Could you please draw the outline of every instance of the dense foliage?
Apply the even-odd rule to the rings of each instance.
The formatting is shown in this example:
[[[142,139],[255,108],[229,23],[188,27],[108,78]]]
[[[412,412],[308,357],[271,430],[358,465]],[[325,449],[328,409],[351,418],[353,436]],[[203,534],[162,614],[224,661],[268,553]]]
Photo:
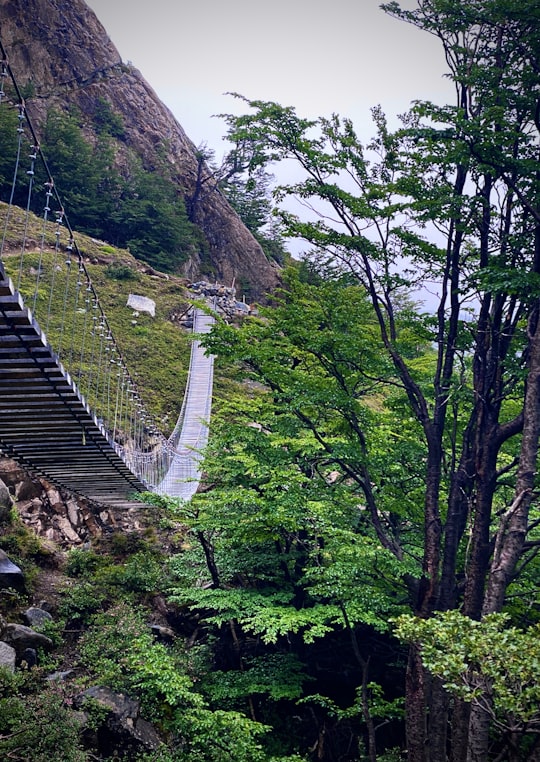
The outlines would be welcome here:
[[[314,297],[293,284],[281,308],[237,333],[223,326],[208,345],[219,354],[242,362],[271,392],[275,416],[253,419],[271,439],[278,431],[286,453],[308,461],[278,476],[274,468],[263,480],[253,460],[261,445],[247,447],[228,514],[248,511],[247,524],[263,528],[266,513],[279,521],[281,500],[290,501],[310,523],[311,532],[301,522],[302,553],[275,528],[272,538],[289,551],[303,582],[300,598],[294,585],[287,597],[248,585],[248,595],[229,599],[214,568],[212,578],[217,590],[204,593],[204,606],[215,606],[214,622],[232,614],[245,630],[272,642],[288,633],[302,633],[304,640],[327,638],[342,624],[376,626],[378,605],[384,622],[393,614],[386,607],[398,600],[420,618],[416,638],[411,637],[405,686],[407,751],[410,760],[452,760],[521,759],[535,754],[534,727],[524,723],[502,731],[494,720],[499,699],[495,686],[487,680],[482,702],[473,702],[463,693],[452,699],[432,661],[423,657],[421,621],[440,611],[459,609],[473,621],[506,609],[518,611],[525,628],[536,621],[536,610],[527,605],[530,587],[522,572],[537,573],[538,519],[534,490],[540,419],[538,388],[540,372],[538,122],[539,12],[536,4],[494,0],[456,4],[427,0],[408,12],[388,3],[385,10],[439,37],[457,93],[455,106],[418,102],[393,134],[380,108],[373,109],[376,137],[364,148],[349,120],[337,117],[303,120],[292,107],[248,100],[249,114],[229,117],[230,135],[254,173],[279,160],[294,160],[304,177],[276,191],[278,202],[295,195],[316,214],[302,219],[282,206],[280,215],[289,233],[312,244],[311,276],[355,285],[371,307],[360,331],[352,304],[345,323],[333,325],[334,294],[312,322]],[[369,606],[359,606],[352,592],[378,589],[354,577],[363,567],[353,550],[359,539],[342,541],[340,524],[326,514],[330,537],[320,540],[310,504],[311,489],[324,505],[337,484],[346,484],[361,512],[362,559],[370,557],[363,544],[375,541],[398,568],[377,558],[378,582],[402,583],[402,595],[388,584]],[[424,312],[408,301],[409,294],[424,288],[435,294],[434,306]],[[299,422],[291,444],[280,427],[291,415]],[[294,450],[309,432],[319,452]],[[214,489],[199,502],[230,499]],[[378,751],[368,731],[368,754],[374,760]],[[307,483],[293,489],[301,474],[310,474]],[[312,555],[319,559],[317,572],[311,571]],[[339,554],[333,553],[335,537],[340,537]],[[216,518],[219,538],[225,530]],[[341,494],[336,504],[348,504]],[[219,516],[218,505],[208,515]]]
[[[118,143],[124,137],[124,128],[121,120],[106,100],[99,99],[91,132],[76,110],[69,113],[52,110],[47,116],[41,147],[57,189],[69,214],[71,225],[82,232],[121,248],[129,248],[133,255],[166,272],[173,272],[195,252],[204,252],[206,244],[200,229],[189,221],[184,200],[168,175],[165,163],[148,171],[134,154],[127,151],[128,161],[119,166],[117,161]],[[11,191],[13,158],[16,154],[18,117],[16,109],[3,108],[0,119],[3,147],[0,163],[0,193],[2,200],[8,201]],[[36,188],[44,187],[48,178],[41,163],[34,158],[30,164],[31,179]],[[25,139],[21,154],[20,173],[28,172],[28,157],[32,152]],[[27,183],[22,183],[13,201],[23,207],[28,203],[25,197]],[[32,203],[43,204],[46,199],[38,196]],[[36,213],[41,213],[43,208],[35,208]],[[2,162],[6,162],[6,169],[2,169]]]

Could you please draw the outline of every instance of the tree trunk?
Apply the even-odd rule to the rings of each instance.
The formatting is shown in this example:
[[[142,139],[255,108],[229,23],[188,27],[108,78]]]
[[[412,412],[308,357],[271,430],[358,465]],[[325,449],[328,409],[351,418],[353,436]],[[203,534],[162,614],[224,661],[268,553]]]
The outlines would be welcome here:
[[[367,728],[368,742],[368,756],[369,762],[377,762],[375,726],[369,705],[369,693],[368,689],[369,675],[369,666],[370,658],[364,659],[361,653],[357,638],[354,629],[351,625],[347,613],[346,608],[342,605],[342,612],[345,624],[350,636],[353,653],[362,671],[361,698],[362,715]]]
[[[481,460],[476,467],[476,475],[474,515],[471,556],[466,569],[466,578],[463,611],[465,615],[475,619],[480,619],[483,604],[486,574],[489,567],[490,551],[490,528],[492,515],[493,499],[496,481],[496,468],[498,447],[494,446],[496,430],[495,425],[484,426],[480,425],[478,434],[483,438],[480,455]]]
[[[200,531],[196,533],[203,550],[207,566],[211,576],[214,587],[218,588],[221,586],[219,572],[215,560],[214,549],[210,541],[205,536],[204,532]]]
[[[425,691],[425,676],[418,645],[411,644],[409,651],[406,679],[406,735],[408,762],[428,762],[426,754],[426,714]]]
[[[441,535],[442,530],[439,507],[439,498],[441,471],[441,454],[440,439],[434,427],[426,427],[428,442],[428,462],[427,466],[425,507],[423,577],[420,581],[416,609],[417,616],[429,617],[435,608],[438,593]],[[427,718],[426,675],[422,664],[419,646],[414,645],[410,646],[406,678],[406,736],[409,762],[430,762],[428,757]],[[434,745],[439,747],[437,740],[432,738]]]
[[[471,709],[470,704],[462,700],[456,698],[454,701],[454,706],[452,714],[452,737],[450,762],[466,762],[467,755],[469,726]]]
[[[466,527],[470,509],[471,475],[474,471],[468,441],[469,433],[464,434],[464,443],[461,461],[453,477],[448,504],[448,510],[444,530],[444,543],[438,604],[437,609],[444,611],[453,609],[457,606],[458,595],[456,579],[456,573],[458,550]]]
[[[449,696],[447,692],[444,688],[442,682],[439,678],[431,677],[431,688],[429,704],[428,731],[427,741],[428,745],[428,756],[429,762],[444,762],[447,758],[447,740],[448,722]]]
[[[489,714],[475,705],[471,709],[469,728],[469,737],[467,757],[467,762],[485,762],[488,758],[490,719]]]
[[[503,516],[496,537],[494,553],[489,576],[483,610],[484,615],[501,610],[504,603],[505,594],[522,552],[527,533],[529,510],[533,495],[540,430],[540,330],[539,309],[536,309],[529,323],[529,357],[527,383],[525,395],[523,429],[519,464],[513,503]]]

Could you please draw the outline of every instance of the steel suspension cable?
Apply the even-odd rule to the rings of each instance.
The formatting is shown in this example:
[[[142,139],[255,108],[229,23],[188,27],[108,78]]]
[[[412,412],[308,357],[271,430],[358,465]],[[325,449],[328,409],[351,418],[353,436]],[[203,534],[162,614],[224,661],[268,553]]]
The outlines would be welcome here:
[[[32,310],[35,314],[42,272],[47,228],[48,218],[48,214],[51,210],[49,205],[52,194],[50,183],[45,183],[46,191],[46,199],[43,214],[43,220],[41,233],[40,237],[39,254],[38,264],[36,270],[36,278],[32,303]]]
[[[37,157],[36,146],[32,146],[33,151],[29,156],[31,161],[30,168],[27,172],[29,177],[27,200],[25,213],[23,237],[21,246],[18,281],[18,290],[20,290],[24,263],[24,255],[25,255],[30,215],[30,209],[35,172],[35,164]]]

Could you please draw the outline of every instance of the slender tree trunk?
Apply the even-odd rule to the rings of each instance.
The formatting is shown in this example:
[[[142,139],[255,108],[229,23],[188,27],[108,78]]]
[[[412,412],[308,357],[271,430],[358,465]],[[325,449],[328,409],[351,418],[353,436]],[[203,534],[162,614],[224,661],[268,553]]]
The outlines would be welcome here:
[[[469,726],[471,709],[470,704],[462,700],[455,698],[452,716],[452,737],[450,762],[466,762],[467,755]]]
[[[211,576],[214,587],[219,588],[220,586],[220,577],[216,562],[215,563],[214,549],[210,541],[205,536],[204,532],[198,531],[197,536],[203,549],[207,566]]]
[[[375,727],[369,706],[368,693],[368,689],[369,661],[366,661],[362,669],[361,703],[363,717],[367,727],[368,735],[368,758],[370,762],[377,762]]]
[[[416,612],[420,616],[427,617],[431,615],[435,607],[438,593],[441,535],[442,530],[439,506],[439,499],[441,472],[441,451],[440,440],[436,427],[427,427],[428,447],[428,459],[426,481],[423,577],[420,581]],[[430,762],[428,755],[427,722],[428,702],[426,694],[426,675],[422,664],[419,647],[414,644],[410,647],[406,678],[406,736],[409,762]],[[433,745],[438,746],[437,740],[433,737]]]
[[[494,446],[495,432],[495,427],[490,425],[481,428],[479,432],[485,443],[482,447],[481,460],[477,465],[476,496],[474,508],[474,520],[473,524],[471,556],[466,571],[466,579],[463,612],[466,616],[476,619],[481,618],[486,575],[489,565],[490,551],[490,529],[492,513],[493,499],[496,481],[496,465],[498,448]]]
[[[438,604],[437,609],[444,611],[453,609],[457,606],[458,595],[456,579],[456,573],[458,549],[467,525],[471,488],[471,475],[474,471],[469,447],[467,440],[469,435],[467,432],[464,437],[464,447],[461,460],[453,479],[448,504],[448,512],[445,524],[443,556]]]
[[[362,715],[367,728],[368,740],[368,756],[369,762],[377,762],[375,726],[369,705],[368,687],[369,673],[369,657],[366,659],[362,656],[354,628],[351,625],[345,607],[341,606],[345,624],[350,636],[353,653],[362,671],[361,698]]]

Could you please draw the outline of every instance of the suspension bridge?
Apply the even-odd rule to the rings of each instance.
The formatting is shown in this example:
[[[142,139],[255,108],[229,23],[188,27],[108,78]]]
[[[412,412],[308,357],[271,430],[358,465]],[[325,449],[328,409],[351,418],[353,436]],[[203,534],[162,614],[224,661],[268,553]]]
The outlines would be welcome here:
[[[134,503],[138,492],[151,491],[188,501],[196,491],[201,477],[202,451],[207,444],[213,385],[213,356],[206,354],[197,335],[209,332],[214,321],[212,310],[199,307],[194,310],[192,349],[186,389],[176,427],[166,438],[147,411],[111,330],[48,167],[33,126],[4,51],[0,43],[0,105],[11,117],[1,121],[2,130],[12,129],[13,135],[3,135],[3,145],[13,145],[13,169],[10,196],[0,206],[0,224],[3,228],[0,250],[0,452],[56,485],[95,502],[120,507]],[[35,209],[40,209],[40,240],[29,240],[30,220]],[[17,230],[17,251],[7,244],[12,229]],[[37,183],[38,167],[46,183]]]

